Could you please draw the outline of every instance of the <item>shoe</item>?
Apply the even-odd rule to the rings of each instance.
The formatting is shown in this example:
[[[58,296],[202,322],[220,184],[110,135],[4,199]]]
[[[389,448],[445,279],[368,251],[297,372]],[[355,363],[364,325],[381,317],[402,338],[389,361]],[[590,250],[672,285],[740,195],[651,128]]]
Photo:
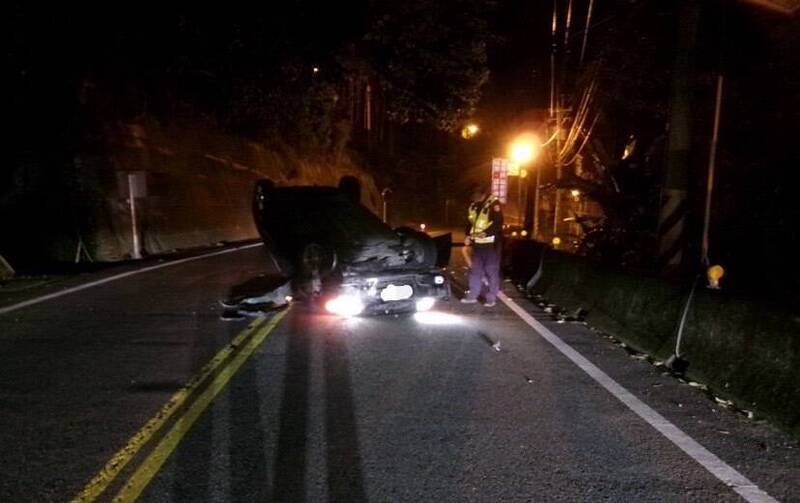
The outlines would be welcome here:
[[[477,299],[472,299],[465,297],[460,300],[460,302],[463,304],[472,304],[477,303]]]
[[[496,304],[496,302],[494,301],[488,301],[483,305],[486,307],[494,307]]]

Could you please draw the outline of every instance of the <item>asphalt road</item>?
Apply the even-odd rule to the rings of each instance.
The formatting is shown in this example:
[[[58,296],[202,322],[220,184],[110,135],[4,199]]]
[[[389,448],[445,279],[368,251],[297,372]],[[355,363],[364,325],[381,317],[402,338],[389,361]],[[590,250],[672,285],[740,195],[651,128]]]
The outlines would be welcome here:
[[[441,316],[374,317],[345,320],[315,313],[300,303],[265,320],[221,321],[217,300],[239,292],[257,290],[274,279],[270,263],[262,248],[248,248],[126,276],[38,303],[0,313],[0,501],[67,501],[82,494],[91,500],[186,501],[742,501],[741,497],[587,374],[507,306],[440,305]],[[766,494],[780,501],[800,501],[800,449],[797,442],[766,424],[719,407],[699,390],[662,373],[581,324],[559,324],[507,288],[510,299],[667,422],[710,451]],[[71,280],[66,287],[112,278],[120,271],[109,270]]]

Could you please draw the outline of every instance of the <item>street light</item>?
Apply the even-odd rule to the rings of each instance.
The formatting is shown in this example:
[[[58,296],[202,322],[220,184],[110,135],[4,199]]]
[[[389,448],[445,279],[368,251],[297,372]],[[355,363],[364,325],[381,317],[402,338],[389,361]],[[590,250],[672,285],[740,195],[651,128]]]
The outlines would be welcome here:
[[[481,131],[478,125],[474,123],[467,124],[462,130],[461,134],[464,139],[471,139],[477,135]]]
[[[522,166],[534,160],[538,154],[541,146],[541,142],[535,134],[530,133],[526,133],[516,137],[509,147],[509,156],[517,163]]]

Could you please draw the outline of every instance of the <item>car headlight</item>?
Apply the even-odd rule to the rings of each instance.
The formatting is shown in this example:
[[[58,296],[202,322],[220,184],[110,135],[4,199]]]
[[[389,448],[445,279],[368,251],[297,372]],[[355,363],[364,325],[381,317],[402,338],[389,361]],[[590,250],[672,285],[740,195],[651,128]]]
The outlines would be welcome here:
[[[434,278],[434,284],[438,285],[442,285],[445,283],[445,279],[444,277],[440,275],[436,275]]]
[[[416,303],[416,309],[418,312],[422,312],[430,310],[435,304],[435,299],[431,297],[425,297],[420,299]]]
[[[329,313],[345,317],[357,316],[363,312],[365,307],[362,301],[358,296],[347,294],[342,294],[330,300],[325,304],[325,308]]]

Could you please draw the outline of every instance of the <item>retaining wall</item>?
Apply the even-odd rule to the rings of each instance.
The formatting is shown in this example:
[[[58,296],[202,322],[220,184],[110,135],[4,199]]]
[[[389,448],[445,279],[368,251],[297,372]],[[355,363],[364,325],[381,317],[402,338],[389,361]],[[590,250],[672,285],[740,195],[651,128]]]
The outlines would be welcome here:
[[[713,290],[699,287],[689,311],[681,348],[682,355],[690,362],[688,376],[710,386],[717,394],[731,398],[742,408],[756,411],[800,436],[800,315],[789,308],[739,296],[725,290]],[[583,307],[589,311],[587,321],[594,326],[612,334],[633,347],[665,360],[674,350],[678,321],[691,286],[688,282],[673,282],[657,277],[628,273],[589,263],[580,257],[549,250],[544,255],[543,274],[535,289],[550,301],[567,310]],[[538,265],[542,244],[512,244],[512,264],[520,279],[530,278]]]
[[[336,185],[343,175],[357,176],[362,182],[362,202],[377,214],[381,198],[371,176],[344,156],[337,158],[315,158],[301,154],[284,145],[266,145],[224,134],[206,126],[186,121],[163,125],[151,119],[131,124],[108,124],[89,138],[74,157],[59,168],[43,165],[36,169],[20,168],[20,174],[41,173],[30,180],[3,212],[9,216],[0,250],[12,264],[35,269],[37,264],[74,261],[79,237],[94,260],[113,261],[129,258],[132,250],[130,210],[125,189],[126,172],[137,171],[146,174],[147,196],[136,200],[141,241],[145,254],[154,254],[258,237],[252,220],[251,205],[254,180],[266,177],[281,185]]]

